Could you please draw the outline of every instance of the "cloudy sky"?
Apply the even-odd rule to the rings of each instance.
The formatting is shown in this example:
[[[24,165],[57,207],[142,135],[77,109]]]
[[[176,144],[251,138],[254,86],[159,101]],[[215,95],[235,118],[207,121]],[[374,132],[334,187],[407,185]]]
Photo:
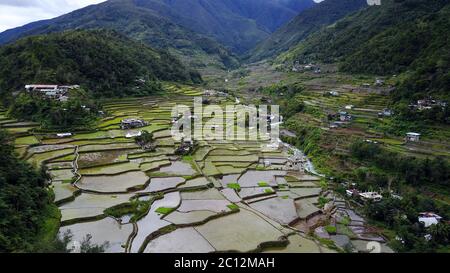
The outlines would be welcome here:
[[[0,0],[0,32],[15,27],[39,20],[52,18],[86,6],[92,4],[97,4],[106,0]]]

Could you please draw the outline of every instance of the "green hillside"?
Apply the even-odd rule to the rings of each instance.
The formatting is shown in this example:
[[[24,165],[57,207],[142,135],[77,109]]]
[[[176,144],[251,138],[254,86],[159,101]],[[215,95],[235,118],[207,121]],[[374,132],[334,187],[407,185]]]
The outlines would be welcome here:
[[[48,20],[31,28],[26,26],[11,30],[4,33],[0,34],[0,43],[7,43],[15,40],[21,37],[77,29],[111,29],[126,35],[131,38],[141,41],[155,48],[167,49],[174,54],[183,57],[183,61],[188,64],[192,64],[199,67],[211,64],[223,67],[236,66],[238,61],[229,50],[212,39],[192,31],[173,22],[169,19],[160,15],[156,12],[145,8],[139,7],[131,0],[112,0],[99,4],[86,7],[51,20]]]
[[[318,30],[322,27],[333,23],[347,15],[360,9],[367,6],[366,0],[327,0],[315,6],[300,13],[300,14],[287,24],[283,26],[265,40],[259,44],[249,53],[247,57],[249,61],[257,61],[266,58],[272,57],[284,52],[296,45],[311,34]]]
[[[202,80],[199,74],[184,67],[179,60],[166,52],[152,49],[141,43],[133,41],[121,35],[111,31],[74,31],[24,38],[14,43],[0,48],[0,87],[2,96],[13,91],[21,90],[26,83],[80,84],[97,96],[116,96],[145,94],[151,91],[151,82],[158,80],[188,82],[198,82]],[[147,88],[136,89],[136,82],[138,78],[147,79]]]
[[[450,25],[450,5],[448,1],[444,0],[385,0],[382,5],[369,7],[336,23],[317,33],[279,57],[277,61],[298,61],[302,62],[319,61],[331,63],[338,62],[342,71],[354,73],[364,73],[390,76],[403,73],[399,78],[400,83],[396,94],[398,98],[408,98],[427,95],[435,95],[448,98],[448,88],[450,81],[450,46],[448,42],[448,29]]]

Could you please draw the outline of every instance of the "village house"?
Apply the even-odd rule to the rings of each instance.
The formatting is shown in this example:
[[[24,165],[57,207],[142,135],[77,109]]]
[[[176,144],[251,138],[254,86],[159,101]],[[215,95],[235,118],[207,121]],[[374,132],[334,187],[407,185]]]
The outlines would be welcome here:
[[[193,140],[185,140],[183,137],[181,140],[181,145],[175,150],[175,154],[181,156],[189,155],[190,154],[194,151],[196,144]]]
[[[383,81],[385,80],[380,79],[376,79],[375,84],[375,86],[383,86],[385,82]]]
[[[221,91],[213,90],[204,90],[203,92],[203,96],[210,97],[214,97],[212,96],[219,97],[226,97],[229,95],[226,93]]]
[[[410,132],[406,134],[406,141],[409,142],[419,142],[420,140],[420,138],[421,134],[413,132]]]
[[[203,96],[215,96],[217,93],[217,91],[213,90],[204,90],[203,92]]]
[[[418,220],[421,224],[422,222],[426,228],[439,223],[442,219],[442,217],[432,212],[425,212],[423,213],[419,213]]]
[[[388,108],[384,109],[382,109],[384,110],[378,113],[378,117],[382,118],[383,117],[390,117],[394,115],[394,111],[390,109],[386,109]]]
[[[332,90],[333,91],[325,92],[324,95],[325,96],[339,97],[340,93],[339,95],[339,92]]]
[[[136,132],[131,132],[127,133],[125,137],[128,138],[133,138],[137,137],[142,136],[142,131],[138,131]]]
[[[358,197],[360,193],[359,192],[358,190],[354,189],[349,189],[347,190],[346,191],[346,195],[349,197]]]
[[[347,110],[352,110],[354,107],[354,105],[346,105],[345,108]]]
[[[58,136],[56,137],[63,138],[70,137],[74,134],[70,133],[59,133],[55,135]]]
[[[320,67],[317,66],[312,63],[306,64],[307,65],[302,65],[299,61],[295,61],[291,69],[292,72],[297,72],[312,71],[316,74],[320,74],[321,72],[321,71]]]
[[[25,90],[31,94],[56,100],[63,102],[67,101],[69,98],[68,94],[70,90],[74,89],[78,89],[81,87],[78,85],[61,85],[63,86],[56,85],[34,84],[28,84],[30,85],[25,85]]]
[[[137,128],[143,127],[148,125],[148,123],[142,120],[138,119],[125,119],[121,121],[121,126],[120,126],[122,130],[132,129]]]
[[[383,197],[379,193],[375,192],[367,192],[363,193],[360,193],[359,196],[363,201],[366,201],[379,202],[381,201]]]
[[[434,107],[439,107],[444,108],[448,106],[448,103],[444,101],[436,100],[430,97],[430,98],[423,99],[419,100],[414,104],[414,103],[409,105],[411,108],[416,109],[420,111],[425,110],[429,110],[433,108]]]
[[[353,117],[348,112],[342,111],[340,112],[339,113],[339,117],[340,121],[344,122],[348,122],[352,121]]]
[[[331,129],[336,129],[340,127],[340,124],[336,122],[334,122],[330,124],[329,127]]]

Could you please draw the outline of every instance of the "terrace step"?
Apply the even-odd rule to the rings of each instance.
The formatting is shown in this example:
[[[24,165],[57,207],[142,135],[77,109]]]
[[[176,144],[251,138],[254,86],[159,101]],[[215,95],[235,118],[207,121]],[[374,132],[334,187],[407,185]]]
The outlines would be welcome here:
[[[273,198],[276,198],[277,196],[277,194],[275,193],[270,195],[264,196],[262,196],[258,197],[245,200],[244,203],[249,204],[250,204],[261,201]]]

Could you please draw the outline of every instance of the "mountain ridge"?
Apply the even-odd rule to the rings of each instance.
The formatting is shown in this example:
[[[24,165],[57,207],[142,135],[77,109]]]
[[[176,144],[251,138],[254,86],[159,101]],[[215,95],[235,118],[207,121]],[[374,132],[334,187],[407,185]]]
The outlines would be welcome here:
[[[156,81],[201,82],[201,77],[197,72],[187,69],[181,62],[166,51],[152,49],[144,44],[130,39],[119,33],[109,30],[72,30],[63,32],[26,37],[0,48],[0,91],[2,95],[6,95],[14,91],[21,90],[26,83],[41,82],[55,84],[78,84],[86,88],[98,97],[103,96],[107,97],[116,96],[147,94],[144,87],[136,88],[138,78],[143,79],[149,84]],[[149,90],[153,87],[149,85]]]
[[[246,59],[251,62],[275,56],[289,49],[297,44],[308,36],[321,28],[331,24],[357,10],[367,7],[367,3],[366,0],[326,0],[308,9],[303,11],[293,19],[273,33],[265,40],[260,43],[247,54]]]
[[[164,48],[168,46],[174,47],[180,53],[180,48],[193,47],[197,53],[204,50],[201,43],[206,39],[211,39],[208,44],[218,41],[223,45],[215,44],[215,53],[222,59],[227,59],[222,63],[235,63],[235,58],[231,52],[226,52],[228,48],[237,53],[245,52],[293,17],[299,12],[314,5],[314,0],[216,0],[212,1],[208,0],[110,0],[96,5],[92,5],[52,19],[33,23],[0,33],[0,44],[4,44],[25,36],[79,28],[112,28],[132,37],[147,42],[154,47]]]

